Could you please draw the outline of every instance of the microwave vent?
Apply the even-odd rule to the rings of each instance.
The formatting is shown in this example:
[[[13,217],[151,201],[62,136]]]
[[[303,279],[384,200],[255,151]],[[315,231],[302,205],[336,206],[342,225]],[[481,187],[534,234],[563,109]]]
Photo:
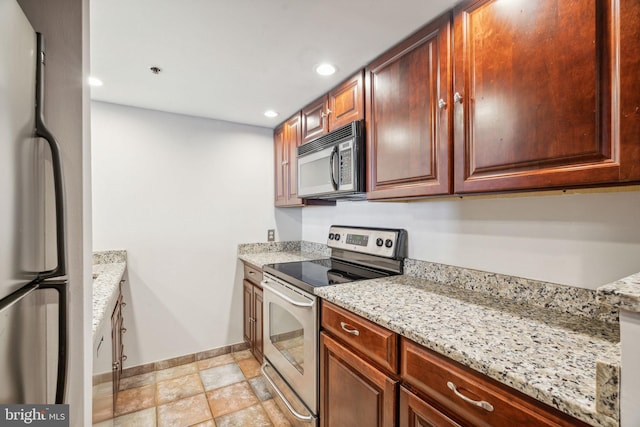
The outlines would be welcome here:
[[[322,149],[326,147],[348,139],[362,136],[363,122],[364,121],[360,120],[351,123],[335,130],[310,142],[303,144],[297,148],[297,154],[298,156]]]

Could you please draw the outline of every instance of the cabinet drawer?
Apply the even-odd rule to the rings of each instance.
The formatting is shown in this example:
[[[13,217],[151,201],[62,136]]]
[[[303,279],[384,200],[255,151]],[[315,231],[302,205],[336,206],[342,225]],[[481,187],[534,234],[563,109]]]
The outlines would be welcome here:
[[[263,276],[262,270],[255,267],[249,264],[244,263],[244,275],[245,279],[246,279],[257,285],[259,285],[262,280]]]
[[[403,380],[430,400],[432,400],[458,418],[465,420],[475,426],[489,427],[512,426],[587,426],[584,423],[530,398],[491,379],[408,340],[404,338],[401,341],[401,375]],[[477,406],[469,401],[482,402],[483,407]]]
[[[382,368],[394,373],[398,373],[397,342],[397,334],[366,319],[330,303],[323,301],[322,306],[322,327],[368,357]]]

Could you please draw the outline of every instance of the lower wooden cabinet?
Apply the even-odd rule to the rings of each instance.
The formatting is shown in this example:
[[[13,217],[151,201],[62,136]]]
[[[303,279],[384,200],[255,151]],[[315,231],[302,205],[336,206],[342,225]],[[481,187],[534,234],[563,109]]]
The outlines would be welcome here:
[[[399,408],[399,427],[425,427],[429,426],[448,427],[462,427],[458,423],[454,421],[434,407],[408,390],[403,386],[400,387]]]
[[[419,345],[405,338],[401,338],[401,373],[402,381],[436,404],[451,417],[461,421],[463,425],[469,425],[481,427],[543,427],[570,427],[588,426],[586,424],[483,375]]]
[[[262,278],[262,271],[255,267],[245,263],[244,269],[243,292],[243,332],[244,340],[249,343],[250,349],[253,354],[261,364],[263,360],[263,291],[260,282]]]
[[[442,427],[463,426],[486,427],[581,427],[587,424],[418,344],[364,318],[323,300],[320,342],[320,426],[325,427],[388,427],[398,425],[402,427],[435,426]],[[394,368],[399,359],[399,372]]]
[[[324,427],[390,427],[395,426],[396,399],[397,381],[389,376],[379,369],[359,356],[324,332],[322,331],[320,341],[320,425]]]

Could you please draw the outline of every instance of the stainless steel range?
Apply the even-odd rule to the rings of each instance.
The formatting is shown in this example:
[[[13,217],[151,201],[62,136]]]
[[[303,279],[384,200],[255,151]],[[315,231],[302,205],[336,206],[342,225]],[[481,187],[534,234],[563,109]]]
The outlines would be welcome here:
[[[319,359],[318,355],[319,337],[319,301],[312,291],[317,287],[402,274],[403,261],[406,256],[407,234],[405,230],[340,226],[330,226],[327,243],[331,250],[331,257],[326,259],[265,265],[262,285],[264,292],[264,361],[262,371],[283,411],[294,425],[316,426],[319,407]]]

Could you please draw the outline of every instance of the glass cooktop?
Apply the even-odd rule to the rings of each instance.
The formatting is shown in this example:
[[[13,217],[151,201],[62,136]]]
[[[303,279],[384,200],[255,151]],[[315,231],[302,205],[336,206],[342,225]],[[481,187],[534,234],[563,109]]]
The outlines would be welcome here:
[[[308,292],[313,293],[313,288],[355,281],[389,276],[390,273],[351,264],[333,259],[328,258],[308,261],[300,261],[283,263],[269,264],[263,267],[264,271],[280,279]]]

